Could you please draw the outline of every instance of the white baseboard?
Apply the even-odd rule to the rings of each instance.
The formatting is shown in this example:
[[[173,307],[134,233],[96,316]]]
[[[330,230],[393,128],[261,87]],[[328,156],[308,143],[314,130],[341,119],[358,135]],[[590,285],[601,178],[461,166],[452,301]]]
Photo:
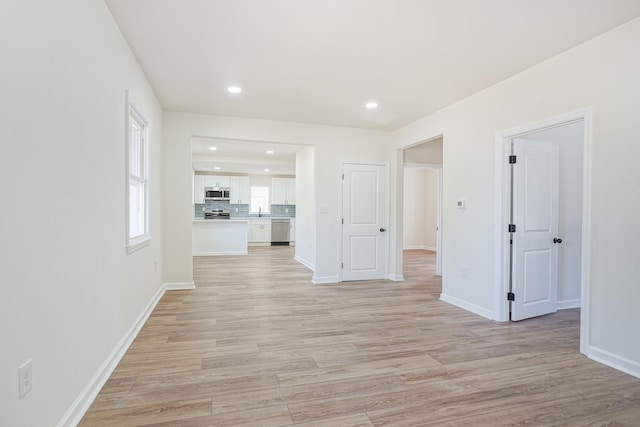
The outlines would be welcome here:
[[[226,252],[196,252],[192,253],[192,256],[223,256],[244,255],[248,255],[248,251],[230,251]]]
[[[388,277],[389,280],[396,281],[404,281],[404,276],[401,274],[398,275],[394,274],[390,274]]]
[[[443,301],[476,314],[489,319],[493,319],[493,312],[482,307],[469,303],[458,298],[441,293],[440,298]]]
[[[312,279],[312,283],[315,284],[324,284],[335,283],[339,283],[339,279],[338,276],[316,276],[314,275]]]
[[[294,260],[299,263],[308,268],[309,270],[314,271],[315,271],[315,269],[314,265],[310,262],[296,255],[295,257],[294,255]]]
[[[271,242],[250,242],[249,241],[248,246],[271,246]]]
[[[635,377],[640,378],[640,363],[595,347],[589,345],[586,356],[593,360],[615,369],[626,373]]]
[[[164,285],[165,290],[169,291],[174,290],[190,290],[195,289],[195,283],[193,282],[170,282],[162,284]]]
[[[435,251],[438,249],[435,247],[420,245],[408,245],[403,247],[403,250],[424,250]]]
[[[581,299],[575,299],[571,300],[567,300],[559,301],[557,303],[557,309],[560,310],[578,308],[582,307],[581,306]]]
[[[195,288],[194,282],[189,282],[179,283],[166,283],[162,285],[129,330],[125,334],[99,368],[96,373],[82,391],[62,418],[57,424],[57,427],[77,426],[86,412],[89,408],[102,388],[109,378],[128,349],[136,337],[154,309],[166,291],[173,290],[186,290]]]

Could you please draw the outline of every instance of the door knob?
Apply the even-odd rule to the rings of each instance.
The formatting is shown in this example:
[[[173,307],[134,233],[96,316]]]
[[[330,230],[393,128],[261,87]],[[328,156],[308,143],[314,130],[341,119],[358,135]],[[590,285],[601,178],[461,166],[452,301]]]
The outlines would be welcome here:
[[[379,232],[380,230],[380,232],[384,232],[387,230],[384,228],[380,228]]]
[[[558,244],[562,243],[562,239],[560,238],[554,238],[553,241],[553,243],[557,243]]]

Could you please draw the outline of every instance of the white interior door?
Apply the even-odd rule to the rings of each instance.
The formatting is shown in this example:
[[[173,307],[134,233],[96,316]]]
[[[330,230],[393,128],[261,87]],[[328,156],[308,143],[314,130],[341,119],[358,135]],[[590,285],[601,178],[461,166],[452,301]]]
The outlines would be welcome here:
[[[386,218],[387,184],[387,167],[382,165],[343,164],[343,222],[342,281],[380,279],[386,277],[387,222]]]
[[[511,305],[511,320],[520,320],[555,312],[557,308],[558,246],[553,240],[557,238],[558,226],[558,197],[559,151],[558,146],[549,142],[518,139],[513,141],[513,154],[517,157],[512,169],[512,205],[513,213],[512,223],[516,225],[516,230],[512,235],[512,291],[514,299]]]

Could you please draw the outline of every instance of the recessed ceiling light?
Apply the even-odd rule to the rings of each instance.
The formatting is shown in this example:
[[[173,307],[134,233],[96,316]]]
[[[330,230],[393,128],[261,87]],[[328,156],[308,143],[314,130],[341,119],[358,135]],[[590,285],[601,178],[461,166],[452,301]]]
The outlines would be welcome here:
[[[271,170],[269,169],[264,169],[264,172],[268,172]]]
[[[369,109],[374,109],[378,107],[378,104],[375,102],[369,102],[365,104],[365,107]]]
[[[217,150],[217,148],[212,146],[211,147],[210,145],[209,150],[213,151]]]
[[[227,88],[228,92],[236,94],[242,92],[242,88],[238,86],[230,86]]]
[[[214,170],[219,170],[222,168],[218,166],[216,166],[215,165]]]
[[[269,154],[274,154],[274,151],[272,150],[267,150],[266,153]]]

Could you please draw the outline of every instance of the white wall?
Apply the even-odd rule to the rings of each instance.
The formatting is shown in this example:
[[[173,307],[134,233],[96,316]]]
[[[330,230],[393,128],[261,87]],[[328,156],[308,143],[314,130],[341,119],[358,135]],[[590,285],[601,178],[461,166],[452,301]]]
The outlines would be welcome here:
[[[404,150],[404,161],[405,165],[410,164],[423,164],[442,165],[443,153],[443,137],[438,137],[432,140],[427,141],[411,147]]]
[[[315,266],[316,237],[315,232],[316,215],[315,202],[315,147],[307,146],[299,149],[296,154],[296,217],[295,240],[296,242],[294,259],[313,270]]]
[[[437,204],[437,170],[429,168],[405,167],[404,172],[404,196],[403,219],[403,249],[421,249],[436,250]]]
[[[583,150],[584,128],[583,122],[577,122],[527,135],[525,139],[555,142],[559,147],[560,166],[559,177],[559,213],[558,236],[564,239],[558,250],[558,303],[564,307],[573,307],[579,304],[581,293],[581,264],[582,232]]]
[[[466,307],[489,317],[493,315],[493,285],[499,282],[493,271],[496,254],[494,245],[495,185],[495,143],[496,133],[587,107],[593,106],[593,158],[591,212],[591,256],[588,264],[591,278],[590,336],[584,336],[589,355],[640,375],[640,341],[635,339],[640,318],[637,303],[640,299],[640,268],[635,247],[640,238],[640,199],[630,196],[629,186],[640,180],[637,160],[640,155],[640,128],[637,124],[640,107],[640,51],[640,18],[605,34],[394,132],[394,144],[398,148],[444,134],[443,293],[463,303]],[[467,198],[467,209],[459,212],[455,207],[456,198]],[[468,277],[462,277],[462,265],[468,265]]]
[[[161,186],[161,134],[162,110],[103,0],[8,0],[3,2],[0,18],[0,145],[0,180],[2,199],[0,226],[1,291],[0,306],[0,426],[53,426],[62,420],[68,410],[161,287],[161,263],[155,272],[155,261],[161,262],[162,231]],[[151,245],[128,256],[125,251],[125,89],[129,90],[150,123],[151,175]],[[33,359],[33,390],[20,401],[18,397],[17,367],[28,359]],[[184,193],[189,198],[190,183]]]
[[[250,185],[253,186],[258,186],[269,187],[269,188],[271,192],[272,182],[272,177],[269,175],[250,175]]]
[[[164,213],[166,218],[164,254],[166,281],[179,283],[192,281],[191,234],[191,217],[190,210],[191,148],[190,139],[192,135],[315,146],[315,171],[316,247],[314,281],[319,282],[338,281],[340,220],[341,161],[357,161],[388,162],[390,149],[390,136],[389,132],[306,124],[183,113],[165,112],[163,137],[165,162],[164,167]]]

